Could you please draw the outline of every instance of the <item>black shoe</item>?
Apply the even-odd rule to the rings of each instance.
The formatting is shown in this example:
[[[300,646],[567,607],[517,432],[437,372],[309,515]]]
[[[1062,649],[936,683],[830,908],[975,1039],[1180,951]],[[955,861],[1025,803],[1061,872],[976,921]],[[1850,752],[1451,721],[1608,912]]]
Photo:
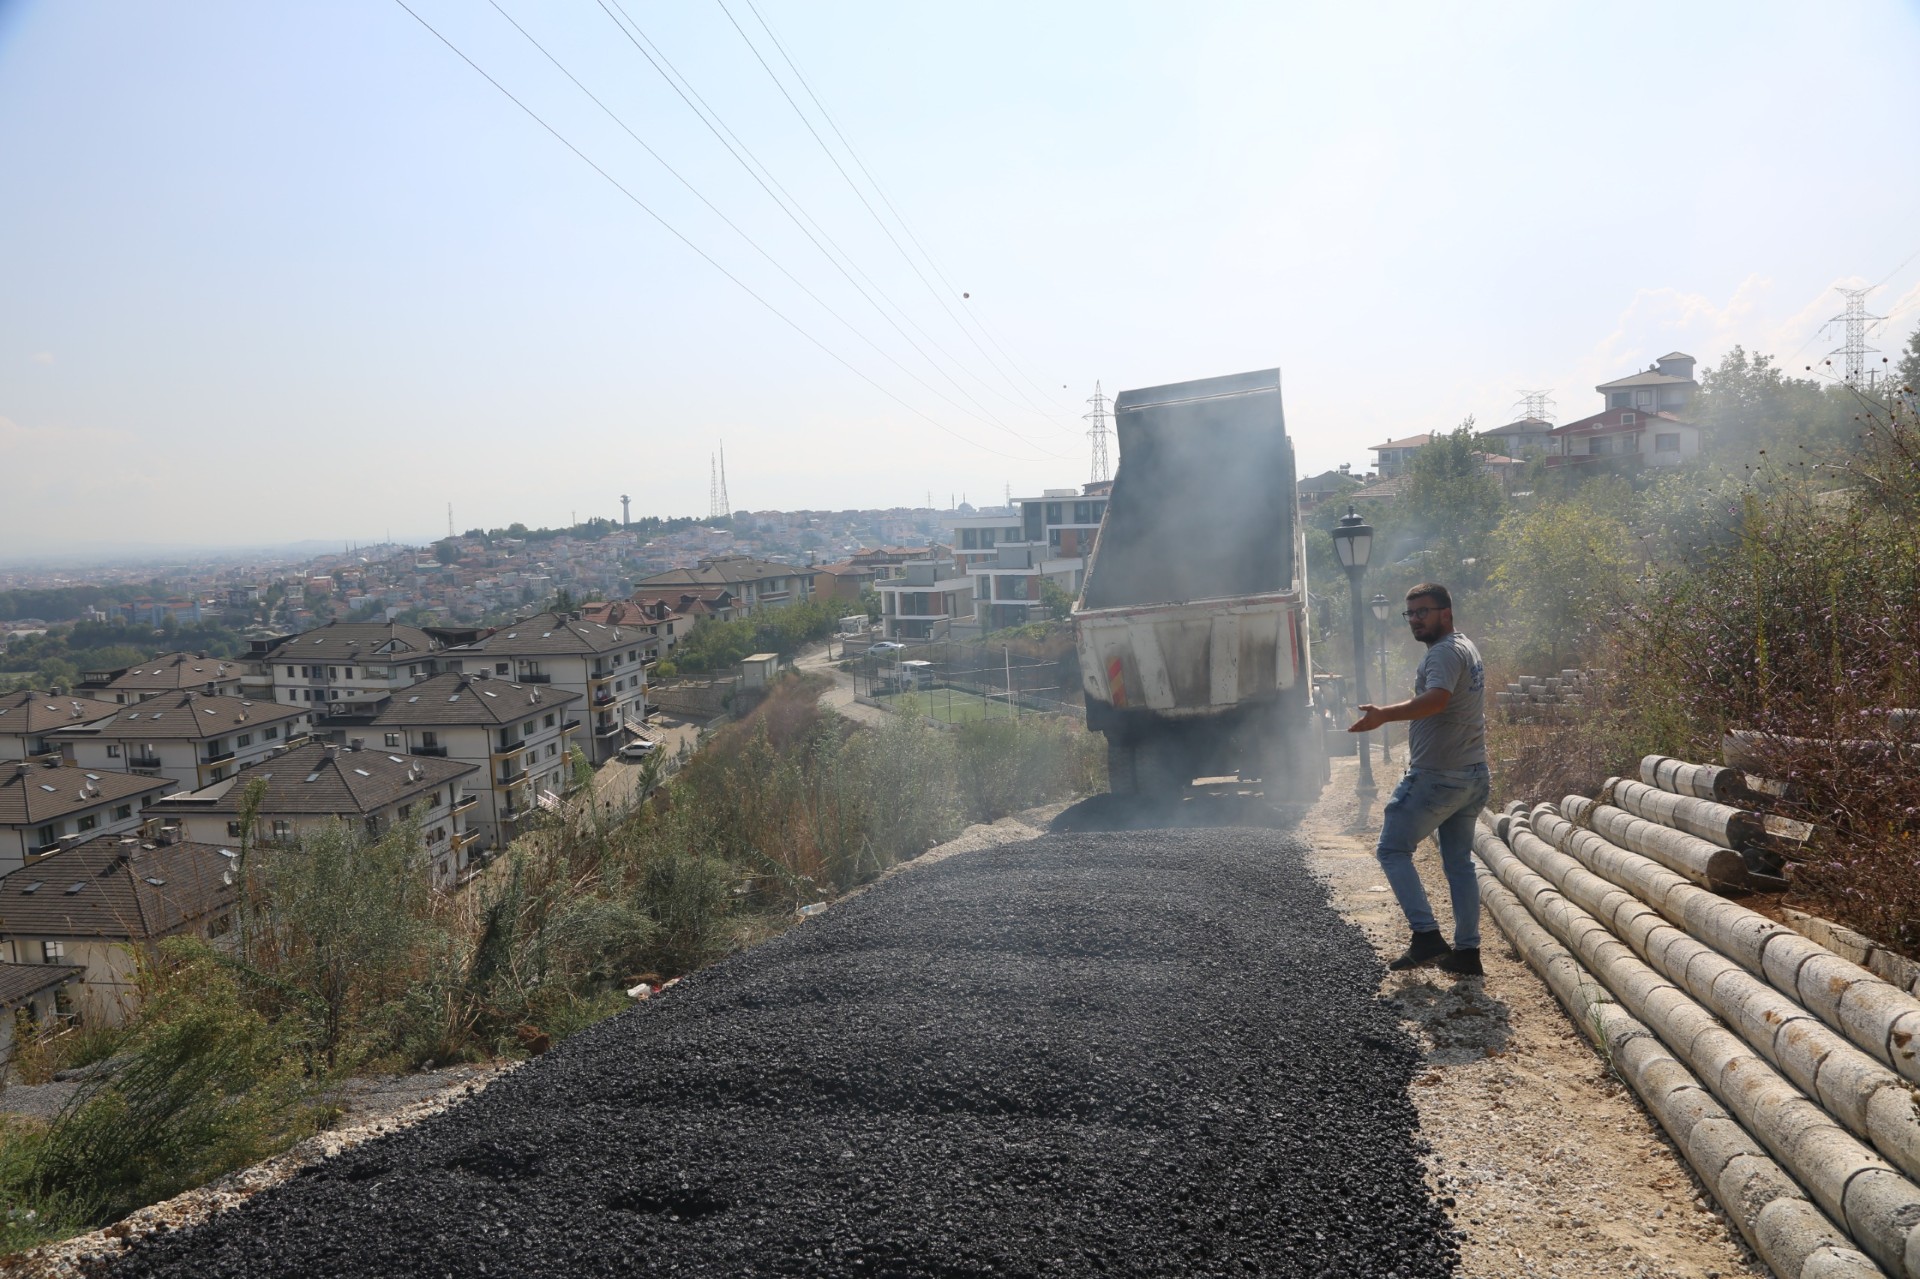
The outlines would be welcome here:
[[[1414,932],[1409,947],[1399,958],[1390,962],[1387,966],[1390,971],[1403,971],[1429,965],[1441,960],[1452,953],[1439,930]]]
[[[1484,975],[1479,948],[1455,948],[1436,962],[1435,966],[1442,971],[1458,977],[1480,977]]]

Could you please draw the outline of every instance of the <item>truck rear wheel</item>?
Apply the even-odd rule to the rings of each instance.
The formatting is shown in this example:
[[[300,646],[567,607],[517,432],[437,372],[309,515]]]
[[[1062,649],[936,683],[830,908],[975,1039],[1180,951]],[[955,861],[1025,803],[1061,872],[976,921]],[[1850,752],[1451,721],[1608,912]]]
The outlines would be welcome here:
[[[1108,790],[1113,796],[1132,797],[1138,793],[1138,785],[1136,776],[1137,744],[1125,739],[1118,731],[1107,734],[1107,756]]]

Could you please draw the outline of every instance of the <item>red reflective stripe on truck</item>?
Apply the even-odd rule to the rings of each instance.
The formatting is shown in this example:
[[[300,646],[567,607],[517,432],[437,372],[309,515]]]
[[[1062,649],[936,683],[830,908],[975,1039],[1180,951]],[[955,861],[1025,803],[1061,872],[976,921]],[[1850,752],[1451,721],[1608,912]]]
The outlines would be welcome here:
[[[1120,708],[1126,706],[1126,693],[1124,679],[1124,666],[1121,658],[1116,656],[1107,663],[1107,671],[1110,699],[1110,704],[1116,708]]]

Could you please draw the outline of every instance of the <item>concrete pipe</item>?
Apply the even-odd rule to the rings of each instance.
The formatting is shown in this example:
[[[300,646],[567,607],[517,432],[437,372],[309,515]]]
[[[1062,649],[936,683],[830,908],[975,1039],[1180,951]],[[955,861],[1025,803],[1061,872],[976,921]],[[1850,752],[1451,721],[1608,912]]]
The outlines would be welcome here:
[[[1771,984],[1860,1048],[1910,1082],[1920,1083],[1920,999],[1787,927],[1689,883],[1677,875],[1599,837],[1599,821],[1593,829],[1568,836],[1564,850],[1596,874],[1633,892],[1668,920]],[[1567,797],[1566,812],[1577,823],[1589,811],[1588,801]]]
[[[1745,1043],[1716,1022],[1706,1010],[1645,964],[1601,923],[1562,894],[1512,850],[1489,837],[1477,845],[1484,862],[1547,929],[1610,990],[1625,1009],[1652,1029],[1700,1078],[1868,1254],[1899,1279],[1920,1279],[1920,1266],[1907,1268],[1908,1252],[1920,1264],[1920,1189],[1844,1130]],[[1696,1125],[1686,1141],[1690,1159],[1696,1147],[1709,1159],[1731,1161],[1730,1145],[1738,1137],[1720,1126]],[[1532,856],[1559,857],[1557,850],[1529,832],[1515,840]],[[1868,1177],[1874,1193],[1849,1194],[1860,1179]]]
[[[1861,1253],[1750,1134],[1741,1129],[1701,1083],[1645,1025],[1621,1007],[1563,945],[1556,941],[1505,885],[1486,868],[1484,855],[1476,870],[1487,911],[1528,965],[1540,975],[1582,1033],[1600,1047],[1613,1069],[1643,1101],[1769,1268],[1784,1279],[1885,1279],[1886,1272]],[[1496,839],[1484,828],[1476,832],[1475,847]],[[1701,1129],[1701,1141],[1689,1141]]]
[[[1738,849],[1761,841],[1765,834],[1764,820],[1760,815],[1708,800],[1676,794],[1627,779],[1611,778],[1602,791],[1602,799],[1645,819],[1675,828],[1730,849]]]
[[[1808,1096],[1907,1175],[1920,1179],[1920,1112],[1915,1109],[1910,1085],[1786,996],[1697,939],[1668,924],[1651,907],[1595,873],[1567,851],[1576,840],[1594,838],[1543,808],[1536,810],[1531,840],[1509,841],[1515,855],[1574,902],[1611,926],[1650,966],[1716,1014]],[[1540,841],[1555,852],[1541,852]]]
[[[1730,804],[1749,799],[1749,794],[1744,774],[1738,770],[1722,766],[1694,764],[1659,755],[1650,755],[1643,758],[1640,765],[1640,781],[1656,788],[1678,794]]]
[[[1750,881],[1744,857],[1737,852],[1691,834],[1639,817],[1624,809],[1571,796],[1562,801],[1562,810],[1578,824],[1590,827],[1612,843],[1648,857],[1702,887],[1745,888]]]

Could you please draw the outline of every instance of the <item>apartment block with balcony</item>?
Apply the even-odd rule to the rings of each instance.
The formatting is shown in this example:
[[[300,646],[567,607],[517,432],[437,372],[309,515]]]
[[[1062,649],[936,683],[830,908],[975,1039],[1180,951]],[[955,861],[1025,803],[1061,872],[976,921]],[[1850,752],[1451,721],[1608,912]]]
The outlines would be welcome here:
[[[441,658],[450,670],[488,673],[496,678],[572,692],[582,697],[586,724],[580,745],[595,766],[614,758],[621,746],[641,733],[646,712],[646,654],[660,642],[647,625],[587,621],[578,612],[563,614],[549,612],[535,615],[468,644],[446,650]]]
[[[535,808],[558,802],[572,787],[568,753],[583,725],[579,717],[586,699],[581,694],[547,684],[518,683],[481,672],[446,672],[401,691],[374,715],[350,722],[349,732],[363,733],[369,749],[476,765],[485,772],[467,785],[480,799],[468,825],[480,835],[474,852],[505,847]]]
[[[340,821],[377,838],[409,823],[416,823],[435,888],[454,888],[471,867],[477,835],[468,825],[480,797],[467,791],[482,771],[478,765],[444,758],[424,757],[365,744],[361,745],[310,742],[271,757],[211,786],[164,796],[149,807],[146,815],[176,828],[184,838],[202,843],[232,845],[243,838],[242,799],[256,778],[266,785],[250,837],[257,845],[290,841]]]
[[[400,624],[334,622],[271,644],[255,655],[249,664],[262,667],[272,690],[271,700],[308,709],[318,717],[357,714],[437,672],[436,657],[442,646],[425,630]]]
[[[17,761],[1,766],[0,781],[0,874],[53,855],[80,841],[137,830],[144,808],[178,786],[172,779]]]
[[[974,622],[973,592],[976,580],[951,560],[937,561],[913,561],[899,565],[893,576],[877,579],[873,587],[881,597],[883,631],[888,640],[951,638],[956,625],[970,632]]]
[[[161,655],[147,662],[132,667],[83,673],[78,691],[87,696],[120,704],[129,704],[165,694],[191,691],[213,695],[240,696],[243,691],[243,664],[236,660],[214,659],[203,653],[174,652]]]
[[[263,758],[278,748],[304,740],[309,734],[310,715],[303,709],[240,697],[206,696],[190,692],[155,697],[120,707],[105,718],[60,729],[48,735],[76,764],[90,769],[165,775],[192,789],[212,784]]]
[[[48,734],[59,729],[100,719],[117,712],[119,704],[86,697],[52,694],[23,690],[0,696],[0,761],[31,759],[46,760],[60,756],[61,746],[57,740],[49,741]]]

